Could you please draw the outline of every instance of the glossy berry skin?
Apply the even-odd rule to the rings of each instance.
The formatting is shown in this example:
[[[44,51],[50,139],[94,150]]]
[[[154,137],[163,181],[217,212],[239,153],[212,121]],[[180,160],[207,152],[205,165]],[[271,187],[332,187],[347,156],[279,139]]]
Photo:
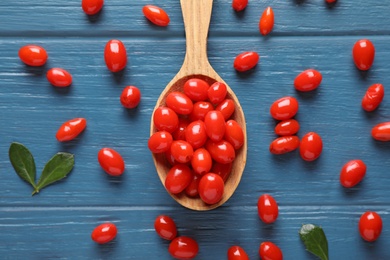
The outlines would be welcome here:
[[[248,0],[233,0],[232,3],[232,7],[235,11],[239,12],[245,9],[248,4]]]
[[[191,170],[187,165],[183,164],[177,164],[172,167],[168,172],[165,181],[165,187],[170,193],[174,194],[178,194],[182,192],[189,185],[192,180],[192,178],[193,174]]]
[[[207,82],[201,79],[197,78],[191,78],[184,83],[183,90],[186,95],[192,100],[195,102],[200,101],[205,101],[208,97],[208,90],[210,86]]]
[[[283,260],[283,255],[281,249],[275,244],[271,242],[268,241],[260,243],[259,254],[261,260]]]
[[[174,92],[169,93],[167,97],[166,98],[166,105],[173,110],[178,114],[183,115],[187,115],[191,113],[193,109],[193,103],[191,99],[183,93],[181,92],[174,91]]]
[[[214,204],[219,202],[222,198],[224,190],[224,182],[222,178],[217,174],[213,173],[208,173],[204,175],[203,176],[199,183],[199,187],[198,187],[200,198],[207,204]]]
[[[218,111],[210,111],[205,117],[204,122],[206,130],[207,135],[212,141],[217,142],[222,140],[224,136],[226,128],[225,127],[225,121],[224,117],[222,113]]]
[[[194,102],[193,110],[189,117],[191,121],[200,120],[204,120],[205,117],[207,113],[213,110],[215,110],[214,109],[213,105],[209,102],[204,101],[200,101],[195,103]]]
[[[370,86],[367,90],[362,100],[362,107],[365,111],[369,112],[373,111],[379,106],[382,101],[384,97],[384,88],[382,84],[377,83]]]
[[[270,153],[278,155],[283,154],[296,150],[299,146],[300,142],[298,137],[296,136],[283,136],[278,138],[271,142],[269,149]]]
[[[174,140],[171,145],[170,152],[175,160],[176,161],[180,163],[186,163],[190,161],[191,161],[193,154],[193,148],[188,142],[181,140]]]
[[[378,239],[381,233],[383,225],[382,220],[382,219],[378,213],[371,211],[366,211],[361,217],[359,221],[359,230],[361,237],[365,240],[369,242],[372,242]]]
[[[56,135],[56,139],[60,142],[63,142],[72,140],[78,136],[81,132],[83,132],[86,127],[87,122],[85,118],[77,118],[64,122],[57,131]]]
[[[161,215],[157,216],[154,223],[154,227],[157,234],[162,238],[168,240],[173,240],[177,235],[177,228],[175,223],[173,219],[170,217],[166,215]]]
[[[154,124],[158,130],[162,131],[166,131],[172,133],[179,127],[179,119],[177,114],[171,109],[167,107],[163,106],[157,108],[153,114],[153,120]]]
[[[137,87],[133,86],[128,86],[123,89],[123,90],[120,97],[120,101],[123,106],[124,107],[130,109],[137,107],[140,102],[141,98],[141,93],[139,89]]]
[[[220,111],[222,114],[225,120],[228,120],[233,114],[235,110],[235,105],[233,100],[231,99],[224,99],[215,109],[216,111]]]
[[[197,149],[203,146],[207,140],[207,136],[205,124],[203,121],[199,120],[192,122],[186,127],[185,136],[185,140],[194,148],[192,149]]]
[[[234,245],[229,248],[227,254],[228,260],[249,260],[249,258],[247,254],[243,248],[239,246]]]
[[[213,162],[210,154],[207,150],[203,148],[198,148],[200,149],[195,150],[191,161],[191,165],[193,170],[196,174],[203,175],[209,172],[210,172]]]
[[[331,4],[336,2],[338,0],[325,0],[326,3]]]
[[[235,158],[235,150],[234,148],[228,141],[222,140],[218,142],[213,142],[209,139],[206,143],[205,147],[209,152],[213,160],[220,163],[225,164],[232,163]]]
[[[274,130],[276,135],[283,136],[289,136],[294,135],[299,131],[300,127],[300,125],[298,121],[294,119],[290,119],[279,122],[277,125],[276,125]]]
[[[287,120],[295,116],[298,111],[299,106],[298,102],[296,98],[290,96],[286,96],[281,98],[277,100],[271,105],[270,109],[270,113],[273,118],[277,120]]]
[[[300,152],[301,158],[305,160],[306,161],[313,161],[315,160],[321,155],[323,147],[323,143],[321,137],[317,133],[313,132],[309,132],[302,137],[300,145]]]
[[[125,169],[125,165],[124,161],[122,157],[118,152],[113,149],[109,148],[102,148],[98,153],[98,160],[100,165],[104,171],[108,174],[112,176],[118,176],[122,175]]]
[[[348,162],[342,167],[340,174],[340,181],[341,185],[347,188],[349,188],[353,187],[359,183],[364,177],[366,173],[367,168],[365,164],[362,160],[352,160]]]
[[[218,162],[214,162],[211,169],[211,172],[220,175],[222,179],[223,179],[225,183],[231,173],[232,167],[232,163],[225,163],[223,164]]]
[[[244,72],[249,70],[255,67],[258,63],[260,58],[257,52],[251,51],[247,52],[244,52],[237,55],[234,61],[234,63],[233,65],[235,69],[236,70],[240,72]]]
[[[390,141],[390,122],[384,122],[376,125],[372,128],[371,134],[374,139],[378,141]]]
[[[197,256],[199,249],[198,243],[193,239],[189,237],[183,236],[179,236],[172,240],[169,246],[168,250],[171,256],[176,259],[180,259],[184,260],[185,259],[187,260],[195,258]]]
[[[228,120],[225,125],[226,127],[225,132],[224,139],[232,144],[235,150],[237,150],[241,148],[244,143],[244,134],[242,129],[240,125],[234,120]]]
[[[266,35],[267,35],[272,31],[274,24],[274,13],[272,8],[271,7],[267,7],[263,12],[259,22],[259,29],[261,34],[265,36]]]
[[[48,70],[46,75],[47,79],[51,84],[52,85],[56,87],[67,87],[71,85],[72,83],[72,75],[67,71],[61,68],[53,68],[49,70]]]
[[[227,88],[225,84],[221,82],[215,82],[209,87],[208,92],[208,98],[211,103],[216,105],[220,103],[224,100],[225,100],[227,93]]]
[[[104,0],[82,0],[82,3],[81,3],[83,11],[88,15],[94,15],[98,13],[102,8],[104,3]]]
[[[144,15],[149,21],[158,26],[160,26],[164,27],[169,25],[170,19],[167,13],[161,8],[157,6],[151,5],[145,5],[142,10]]]
[[[318,71],[314,69],[308,69],[298,74],[294,81],[294,85],[295,89],[302,92],[306,92],[314,90],[319,86],[322,80],[322,74]]]
[[[108,41],[105,47],[104,52],[104,57],[107,68],[112,72],[118,72],[122,70],[126,67],[127,61],[127,54],[125,46],[122,41],[114,39]]]
[[[375,48],[373,44],[370,40],[366,39],[361,39],[356,42],[353,47],[352,54],[354,62],[356,66],[359,70],[361,70],[365,71],[370,69],[374,61],[375,55]]]
[[[107,243],[111,241],[116,237],[117,233],[117,228],[115,224],[111,223],[104,223],[99,225],[92,231],[91,236],[92,240],[99,244],[103,244]]]
[[[21,47],[19,50],[18,55],[22,62],[30,66],[42,66],[46,63],[48,56],[48,55],[46,51],[43,47],[36,45],[28,45]]]
[[[267,194],[264,194],[259,197],[257,205],[259,218],[265,223],[268,224],[275,222],[278,216],[279,211],[278,209],[278,205],[276,201],[271,195]]]
[[[163,153],[169,151],[173,140],[172,136],[169,132],[165,131],[159,131],[157,132],[156,132],[150,136],[148,142],[148,146],[149,150],[153,153]]]
[[[197,174],[193,174],[193,177],[190,183],[186,188],[185,190],[185,194],[190,197],[196,197],[200,194],[199,193],[198,189],[201,176]]]

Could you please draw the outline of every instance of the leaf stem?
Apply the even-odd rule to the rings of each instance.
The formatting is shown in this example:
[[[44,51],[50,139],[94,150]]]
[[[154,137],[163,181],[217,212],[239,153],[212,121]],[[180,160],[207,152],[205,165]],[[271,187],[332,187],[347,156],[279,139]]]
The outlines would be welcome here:
[[[33,196],[38,193],[39,193],[40,190],[39,190],[35,185],[34,190],[31,195]]]

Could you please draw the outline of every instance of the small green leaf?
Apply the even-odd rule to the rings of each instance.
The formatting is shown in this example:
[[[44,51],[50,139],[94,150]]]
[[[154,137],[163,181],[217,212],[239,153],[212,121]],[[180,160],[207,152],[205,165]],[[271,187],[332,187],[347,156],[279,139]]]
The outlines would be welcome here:
[[[18,175],[21,178],[32,185],[35,190],[35,184],[36,168],[33,156],[29,150],[21,143],[13,142],[9,148],[9,158],[12,165],[15,171]]]
[[[74,163],[74,155],[69,153],[59,152],[50,159],[46,164],[43,170],[33,195],[38,192],[43,188],[49,185],[66,177],[69,172],[73,169]]]
[[[328,260],[328,244],[326,236],[322,228],[318,226],[311,224],[306,224],[301,227],[301,228],[299,232],[300,237],[303,242],[305,245],[307,250],[318,257],[323,260]]]

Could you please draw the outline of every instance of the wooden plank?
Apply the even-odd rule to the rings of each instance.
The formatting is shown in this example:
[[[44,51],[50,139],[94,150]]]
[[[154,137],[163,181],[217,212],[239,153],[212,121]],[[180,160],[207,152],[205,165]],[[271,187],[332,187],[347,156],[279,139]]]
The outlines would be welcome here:
[[[117,0],[106,1],[102,13],[96,17],[87,17],[82,11],[79,1],[66,1],[68,2],[38,0],[33,2],[26,0],[15,1],[11,0],[3,0],[0,4],[1,14],[0,36],[38,36],[43,37],[52,36],[65,36],[74,35],[86,37],[91,36],[111,35],[115,37],[126,36],[138,36],[142,35],[155,36],[182,35],[183,25],[179,2],[175,0],[168,0],[163,2],[142,0],[129,2]],[[386,14],[390,13],[390,4],[386,1],[377,0],[369,1],[340,1],[332,8],[323,1],[306,0],[259,2],[255,1],[251,2],[243,13],[236,13],[231,6],[231,1],[214,1],[214,9],[210,29],[210,35],[244,35],[259,36],[258,25],[259,19],[264,9],[269,5],[273,7],[275,14],[275,26],[273,36],[288,35],[357,35],[390,34],[390,17]],[[159,5],[167,11],[171,18],[171,22],[168,28],[159,28],[150,24],[144,17],[142,13],[142,7],[147,4]]]
[[[56,206],[60,204],[67,205],[176,205],[165,192],[157,178],[147,145],[149,124],[153,106],[160,92],[178,70],[184,53],[184,40],[166,40],[157,44],[149,39],[134,40],[130,38],[123,38],[129,52],[129,64],[122,77],[112,75],[105,67],[102,53],[106,39],[75,39],[65,41],[61,39],[39,40],[31,39],[25,40],[17,39],[11,46],[7,40],[0,41],[0,59],[8,61],[0,64],[1,78],[0,107],[2,111],[0,119],[2,141],[0,145],[0,167],[5,173],[0,188],[0,204],[25,206],[34,205]],[[388,205],[387,188],[390,182],[387,177],[389,144],[373,141],[370,135],[371,127],[377,123],[388,120],[389,100],[387,95],[377,112],[364,113],[360,106],[360,101],[367,87],[372,83],[381,82],[386,86],[390,85],[387,48],[388,36],[371,37],[377,48],[377,56],[373,67],[363,78],[354,66],[351,57],[351,47],[356,37],[307,37],[304,41],[299,37],[273,38],[259,46],[257,38],[251,38],[242,43],[238,38],[212,38],[209,42],[209,54],[211,62],[217,71],[235,90],[246,114],[248,134],[248,159],[243,181],[228,205],[255,205],[258,196],[265,192],[272,193],[282,205],[310,204],[333,205],[367,205],[371,204]],[[323,138],[324,150],[320,160],[310,163],[304,162],[297,152],[280,156],[272,156],[268,150],[269,143],[276,137],[273,132],[274,123],[269,114],[269,107],[274,100],[287,95],[297,96],[301,106],[297,118],[301,124],[300,136],[309,131],[317,131]],[[68,151],[76,154],[76,166],[69,178],[59,184],[49,187],[36,197],[30,197],[30,190],[14,173],[7,156],[7,149],[12,141],[22,142],[31,149],[36,158],[38,173],[49,158],[58,151]],[[344,163],[353,158],[362,158],[368,165],[367,176],[361,185],[351,191],[344,190],[338,182],[339,172]],[[115,148],[124,156],[128,169],[122,178],[109,178],[100,168],[96,158],[99,149],[106,146]],[[16,55],[18,48],[29,42],[42,43],[49,51],[49,63],[45,68],[34,70],[21,64]],[[88,119],[87,131],[75,141],[62,144],[56,141],[54,135],[59,126],[66,120],[82,116]],[[292,81],[300,71],[313,66],[324,74],[323,82],[316,92],[305,94],[295,92]],[[231,65],[236,54],[245,50],[257,50],[261,56],[260,64],[254,71],[244,74],[236,73]],[[65,67],[73,74],[74,84],[67,90],[56,89],[49,85],[44,75],[46,70],[53,66]],[[139,108],[133,111],[127,111],[119,104],[119,96],[124,86],[132,84],[140,87],[143,97]],[[88,48],[80,56],[80,48]]]
[[[46,258],[55,259],[134,259],[171,259],[167,250],[169,242],[161,239],[155,232],[153,226],[155,217],[160,214],[166,214],[173,217],[177,225],[179,234],[189,236],[197,240],[200,248],[198,259],[210,260],[215,259],[226,259],[226,253],[229,247],[234,244],[242,246],[247,252],[251,259],[258,259],[258,249],[261,242],[266,241],[272,241],[280,246],[286,259],[317,259],[306,251],[298,236],[298,231],[303,223],[314,223],[322,226],[328,238],[330,259],[388,259],[390,255],[387,242],[390,238],[389,232],[383,232],[382,236],[374,243],[370,244],[363,241],[359,235],[357,223],[360,216],[367,208],[360,206],[302,206],[280,207],[280,216],[274,224],[266,225],[259,220],[256,207],[223,208],[215,211],[198,213],[176,207],[151,207],[147,208],[129,207],[80,207],[29,208],[25,209],[13,208],[0,208],[0,215],[1,238],[0,251],[5,253],[6,259],[20,259],[28,255],[30,259]],[[118,229],[118,235],[114,241],[105,245],[97,245],[90,239],[90,235],[95,226],[107,221],[115,223]],[[386,219],[390,213],[389,207],[381,207],[375,206],[370,208],[377,211]]]

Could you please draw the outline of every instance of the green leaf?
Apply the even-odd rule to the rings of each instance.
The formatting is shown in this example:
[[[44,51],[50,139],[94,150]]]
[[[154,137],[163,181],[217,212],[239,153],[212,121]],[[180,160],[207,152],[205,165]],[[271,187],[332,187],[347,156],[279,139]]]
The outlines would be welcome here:
[[[301,228],[299,232],[300,237],[303,242],[305,245],[307,250],[318,257],[323,260],[328,260],[328,244],[326,236],[322,228],[318,226],[311,224],[306,224],[301,227]]]
[[[43,188],[49,185],[66,177],[69,172],[73,169],[74,163],[74,155],[69,153],[59,152],[50,159],[45,166],[40,177],[33,195],[38,192]]]
[[[29,150],[21,143],[13,142],[9,148],[9,158],[12,165],[15,171],[18,175],[21,178],[32,185],[35,190],[35,184],[36,168],[33,156]]]

